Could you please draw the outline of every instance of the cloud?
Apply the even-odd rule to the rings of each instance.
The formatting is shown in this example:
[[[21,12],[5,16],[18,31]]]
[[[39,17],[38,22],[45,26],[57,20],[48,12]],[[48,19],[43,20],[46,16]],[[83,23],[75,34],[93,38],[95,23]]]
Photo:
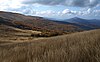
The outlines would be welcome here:
[[[13,9],[22,7],[23,5],[24,7],[24,4],[21,4],[22,0],[9,0],[11,1],[7,0],[0,0],[0,10],[5,10],[10,9],[14,8]]]
[[[77,16],[75,15],[82,16],[87,16],[91,15],[89,16],[94,15],[100,16],[100,10],[98,9],[99,10],[95,9],[96,10],[89,8],[85,10],[83,10],[77,11],[68,9],[64,9],[61,13],[60,11],[60,15],[73,15]]]
[[[36,3],[48,5],[57,5],[61,3],[59,2],[64,2],[64,0],[23,0],[23,3],[26,4],[31,4]]]
[[[91,15],[100,17],[100,0],[9,0],[11,1],[7,0],[0,0],[0,10],[2,11],[6,11],[19,13],[27,15],[32,15],[32,16],[34,15],[39,16],[43,16],[52,17],[50,16],[54,17],[59,16],[58,18],[70,16],[87,16],[85,17],[91,16]],[[85,8],[84,10],[80,10],[84,8]],[[67,6],[71,6],[70,8]],[[59,6],[56,6],[57,5]]]
[[[99,16],[100,18],[100,10],[94,10],[93,13],[95,16]]]
[[[50,10],[45,10],[47,11],[34,11],[34,14],[39,15],[51,15],[49,16],[57,14],[55,11]]]
[[[72,12],[68,9],[66,9],[62,11],[62,14],[68,14]]]
[[[83,7],[94,7],[100,4],[100,0],[23,0],[23,4],[32,4],[36,3],[46,5],[61,5],[70,6]]]

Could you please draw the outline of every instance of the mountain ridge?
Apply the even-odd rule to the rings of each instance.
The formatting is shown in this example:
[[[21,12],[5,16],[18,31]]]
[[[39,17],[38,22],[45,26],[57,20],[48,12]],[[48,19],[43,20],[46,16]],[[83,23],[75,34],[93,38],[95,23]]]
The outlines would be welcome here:
[[[33,30],[45,32],[53,32],[61,34],[72,32],[82,31],[82,29],[77,26],[73,25],[68,23],[68,24],[59,23],[55,21],[49,20],[42,17],[32,16],[27,16],[22,14],[7,12],[0,12],[0,20],[1,24],[3,24],[15,27],[16,28],[24,29]]]
[[[71,23],[73,23],[85,26],[90,27],[94,29],[95,28],[100,28],[100,24],[99,26],[100,22],[100,20],[94,19],[86,19],[75,17],[73,18],[72,18],[64,20],[63,21]],[[97,23],[98,23],[98,24],[97,25]]]
[[[61,21],[55,20],[51,20],[47,18],[40,17],[36,16],[27,16],[22,14],[9,12],[0,11],[0,22],[2,23],[3,21],[4,24],[12,26],[17,28],[24,29],[34,30],[41,31],[47,31],[51,32],[49,31],[61,32],[65,33],[66,32],[73,32],[80,31],[89,30],[96,29],[100,28],[100,27],[96,26],[98,25],[91,24],[88,20],[76,17],[69,19]]]

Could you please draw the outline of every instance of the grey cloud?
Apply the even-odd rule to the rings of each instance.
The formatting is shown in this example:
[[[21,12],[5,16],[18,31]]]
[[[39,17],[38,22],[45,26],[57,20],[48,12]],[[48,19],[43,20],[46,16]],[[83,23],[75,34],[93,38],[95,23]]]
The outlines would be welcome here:
[[[85,7],[93,7],[98,5],[99,3],[100,5],[100,0],[71,0],[70,5],[70,6],[74,6]]]
[[[23,3],[26,4],[32,4],[36,3],[46,5],[61,5],[70,6],[83,7],[94,7],[100,4],[100,0],[23,0]]]
[[[57,5],[62,3],[66,0],[23,0],[23,3],[26,4],[32,4],[37,3],[47,5]]]

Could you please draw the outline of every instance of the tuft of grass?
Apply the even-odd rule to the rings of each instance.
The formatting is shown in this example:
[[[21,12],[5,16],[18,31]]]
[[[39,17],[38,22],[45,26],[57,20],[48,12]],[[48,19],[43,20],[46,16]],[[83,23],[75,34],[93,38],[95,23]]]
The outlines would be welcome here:
[[[27,42],[17,43],[5,44],[1,44],[0,47],[0,62],[100,62],[100,29],[96,30],[88,31],[77,33],[66,35],[54,37],[46,38],[48,39],[35,40],[32,42]]]

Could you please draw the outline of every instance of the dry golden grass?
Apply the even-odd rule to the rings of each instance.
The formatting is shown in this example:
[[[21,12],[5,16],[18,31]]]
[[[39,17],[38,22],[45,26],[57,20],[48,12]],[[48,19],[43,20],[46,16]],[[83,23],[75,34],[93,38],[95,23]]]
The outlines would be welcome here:
[[[78,33],[71,34],[62,36],[53,37],[45,39],[38,40],[34,40],[34,42],[27,42],[17,43],[1,44],[0,47],[0,62],[100,62],[100,29],[97,30],[89,31]]]
[[[40,31],[26,30],[16,28],[9,26],[4,25],[0,25],[0,44],[3,43],[16,42],[26,42],[35,40],[40,39],[42,39],[42,37],[40,38],[41,37],[36,38],[38,37],[32,37],[31,34],[40,34],[41,32]]]

